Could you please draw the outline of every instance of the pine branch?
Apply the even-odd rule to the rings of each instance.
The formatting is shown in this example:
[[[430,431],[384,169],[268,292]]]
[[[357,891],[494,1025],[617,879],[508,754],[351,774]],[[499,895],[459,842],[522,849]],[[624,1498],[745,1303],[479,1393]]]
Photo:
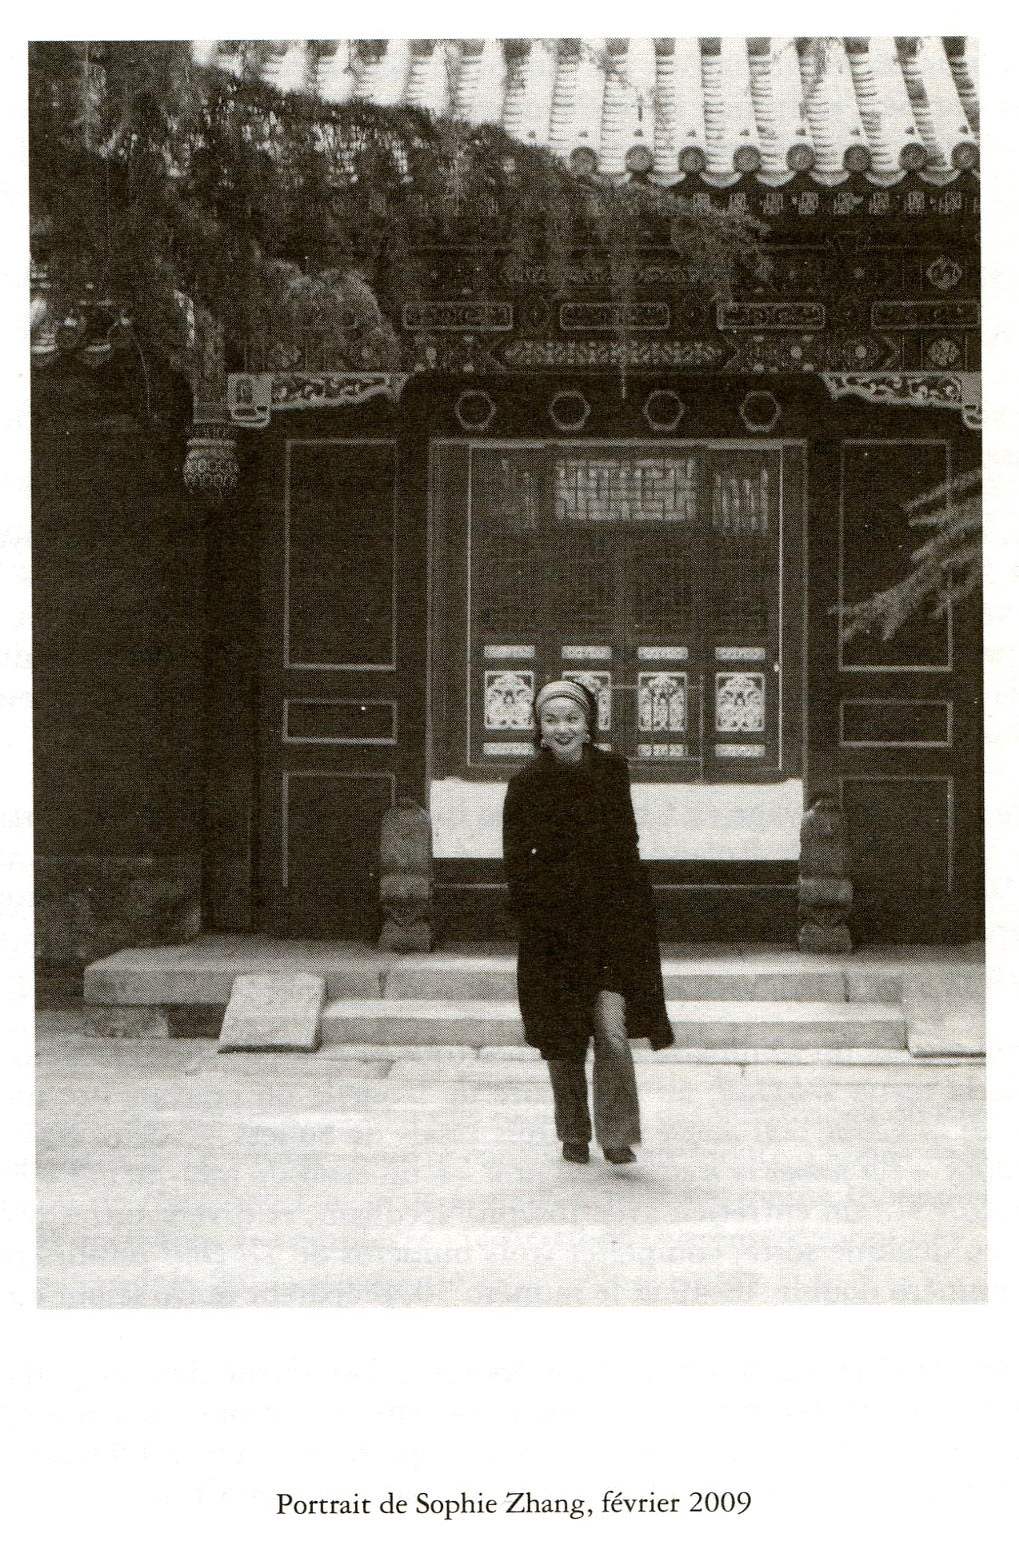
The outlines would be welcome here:
[[[943,499],[954,498],[959,494],[981,484],[982,480],[982,467],[962,473],[915,497],[903,505],[905,511],[909,513]]]
[[[843,641],[875,631],[887,642],[913,616],[926,612],[936,617],[945,614],[952,605],[963,601],[979,591],[982,580],[982,497],[967,495],[959,505],[951,501],[959,490],[970,494],[981,481],[981,473],[978,469],[955,477],[903,505],[905,511],[928,507],[937,500],[947,505],[931,513],[914,513],[908,522],[913,529],[931,529],[935,532],[910,555],[911,571],[898,583],[883,590],[865,600],[842,608],[840,620]]]

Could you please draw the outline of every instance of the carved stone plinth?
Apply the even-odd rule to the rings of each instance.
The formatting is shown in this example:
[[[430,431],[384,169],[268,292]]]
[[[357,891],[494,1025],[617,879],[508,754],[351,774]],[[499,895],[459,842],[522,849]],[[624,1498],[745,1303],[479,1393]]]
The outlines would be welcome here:
[[[403,952],[429,952],[433,944],[431,821],[427,811],[412,800],[404,798],[383,815],[381,835],[380,900],[385,918],[378,943],[379,949]]]
[[[407,926],[401,925],[394,921],[386,918],[379,936],[378,946],[380,950],[404,953],[431,952],[433,944],[431,921],[416,921]]]
[[[847,922],[853,900],[853,886],[847,873],[848,847],[844,815],[834,798],[820,797],[814,801],[801,823],[801,845],[798,901],[800,922],[798,949],[811,953],[832,954],[846,953],[852,951],[852,942]]]

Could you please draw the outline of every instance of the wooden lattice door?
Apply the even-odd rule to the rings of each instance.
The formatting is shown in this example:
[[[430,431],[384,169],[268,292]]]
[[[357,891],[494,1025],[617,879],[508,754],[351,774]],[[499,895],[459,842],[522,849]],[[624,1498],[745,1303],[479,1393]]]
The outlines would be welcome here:
[[[787,452],[782,446],[735,444],[677,446],[519,444],[471,447],[469,475],[467,765],[492,767],[528,754],[534,692],[543,678],[562,674],[586,682],[599,699],[599,739],[626,753],[647,779],[752,779],[780,773],[782,757],[782,566],[783,482]]]

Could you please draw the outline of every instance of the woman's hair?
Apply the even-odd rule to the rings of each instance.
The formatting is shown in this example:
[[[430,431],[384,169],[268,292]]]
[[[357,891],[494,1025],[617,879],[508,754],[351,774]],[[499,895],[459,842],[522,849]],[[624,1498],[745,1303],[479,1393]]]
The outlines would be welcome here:
[[[587,722],[588,731],[593,741],[597,725],[598,713],[598,704],[595,695],[588,687],[577,680],[570,681],[584,695],[584,709]],[[533,742],[536,749],[542,749],[541,740],[542,736],[539,713],[536,706],[534,714]],[[553,683],[550,679],[545,683]]]

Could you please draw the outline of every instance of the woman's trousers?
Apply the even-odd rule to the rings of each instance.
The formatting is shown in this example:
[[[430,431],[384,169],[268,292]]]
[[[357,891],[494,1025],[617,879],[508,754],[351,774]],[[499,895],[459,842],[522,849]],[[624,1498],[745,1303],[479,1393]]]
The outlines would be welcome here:
[[[593,1026],[594,1050],[594,1130],[598,1143],[605,1149],[631,1146],[640,1142],[639,1109],[633,1059],[626,1033],[624,1000],[621,994],[602,990],[595,1003]],[[588,1144],[592,1133],[584,1061],[548,1060],[555,1107],[556,1136],[563,1142]]]

